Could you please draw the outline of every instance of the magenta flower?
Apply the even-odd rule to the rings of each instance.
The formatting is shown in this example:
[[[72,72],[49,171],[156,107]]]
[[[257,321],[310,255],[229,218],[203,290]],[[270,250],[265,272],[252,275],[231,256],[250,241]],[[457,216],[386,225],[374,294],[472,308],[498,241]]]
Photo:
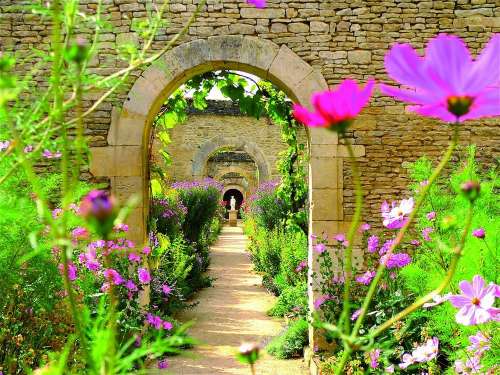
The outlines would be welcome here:
[[[133,291],[137,291],[138,289],[136,285],[132,280],[128,280],[125,284],[125,286],[128,290]]]
[[[341,233],[340,233],[336,235],[335,234],[334,239],[339,242],[343,242],[347,240],[346,239],[345,234]]]
[[[56,219],[62,216],[63,212],[64,211],[60,208],[55,208],[57,209],[52,210],[51,214],[53,219]]]
[[[247,0],[247,3],[253,5],[257,8],[264,8],[266,5],[266,0]]]
[[[167,284],[163,284],[162,287],[162,292],[167,296],[171,293],[173,289]]]
[[[134,262],[139,262],[141,261],[141,257],[138,255],[134,253],[130,253],[128,257],[129,261]]]
[[[436,217],[436,212],[434,211],[432,211],[426,214],[426,218],[430,221],[434,221]]]
[[[496,314],[496,310],[494,307],[496,295],[496,284],[491,284],[485,287],[485,280],[479,275],[475,275],[472,280],[472,285],[470,282],[463,280],[458,284],[463,294],[457,295],[453,295],[449,297],[450,303],[455,307],[460,309],[456,315],[456,321],[459,323],[467,326],[470,325],[482,324],[488,321]]]
[[[313,304],[315,309],[317,310],[327,301],[331,300],[333,298],[329,295],[324,295],[320,296],[315,300]]]
[[[484,228],[478,228],[474,230],[473,229],[472,235],[475,237],[480,239],[484,239],[485,237],[485,232]]]
[[[120,274],[114,269],[105,269],[103,272],[104,277],[110,281],[115,285],[119,285],[124,283],[124,280]]]
[[[73,239],[76,240],[84,239],[88,238],[89,234],[88,230],[86,228],[82,227],[78,227],[74,229],[73,230],[71,234]]]
[[[143,248],[143,252],[145,255],[149,255],[151,252],[151,248],[147,246]]]
[[[91,271],[97,271],[99,270],[101,266],[98,260],[97,259],[96,250],[93,248],[88,248],[90,249],[86,252],[79,255],[79,261],[85,265],[85,267]]]
[[[310,127],[324,127],[333,130],[338,130],[343,131],[354,119],[368,102],[370,98],[375,84],[375,80],[369,80],[364,88],[360,88],[355,80],[350,79],[346,79],[334,90],[329,90],[316,93],[312,96],[311,102],[316,112],[309,112],[306,108],[294,103],[293,108],[293,115],[298,122]]]
[[[454,369],[457,374],[462,374],[466,375],[475,374],[485,374],[480,371],[482,367],[480,363],[480,358],[476,356],[471,356],[473,357],[468,358],[465,363],[461,360],[456,360],[454,365]]]
[[[147,284],[151,281],[151,277],[149,271],[145,268],[140,268],[138,269],[138,273],[139,281],[143,284]]]
[[[374,235],[373,235],[369,237],[367,241],[367,246],[368,252],[373,253],[377,250],[379,242],[379,240],[378,236]]]
[[[423,237],[425,241],[430,241],[433,239],[428,235],[434,231],[435,230],[431,227],[427,227],[422,230],[422,237]]]
[[[405,369],[416,362],[412,355],[407,353],[405,353],[402,357],[402,361],[399,365],[399,366],[401,369]]]
[[[381,263],[387,265],[385,266],[389,269],[396,268],[400,268],[404,267],[410,263],[411,263],[411,258],[408,254],[404,253],[395,253],[388,255],[390,254],[383,255],[380,260]]]
[[[128,232],[129,228],[130,227],[126,224],[121,223],[116,225],[115,225],[113,229],[116,232]]]
[[[378,367],[378,361],[380,354],[380,349],[373,349],[368,353],[370,360],[370,367],[373,368],[373,369]]]
[[[360,309],[355,310],[351,316],[351,321],[353,321],[357,320],[357,319],[360,315],[362,311],[362,308],[358,308]]]
[[[168,363],[167,359],[163,359],[159,361],[158,361],[157,365],[158,369],[167,369],[169,367],[169,363]]]
[[[420,57],[410,44],[395,44],[385,56],[385,66],[389,76],[404,87],[398,88],[386,85],[380,85],[381,92],[400,100],[414,104],[409,110],[425,116],[437,118],[447,122],[462,121],[500,115],[500,91],[498,87],[498,74],[491,74],[497,71],[500,64],[500,34],[494,34],[481,54],[473,61],[465,43],[459,38],[452,35],[440,34],[428,43],[425,57]]]
[[[307,264],[307,260],[302,260],[295,269],[295,272],[299,273],[300,272],[304,269],[307,268],[308,262]]]
[[[375,271],[366,271],[363,275],[356,277],[356,281],[365,285],[369,285],[371,281],[374,277],[376,273]]]
[[[314,249],[317,253],[321,254],[326,251],[326,245],[322,243],[321,243],[314,245]]]
[[[392,373],[390,374],[394,373],[395,369],[394,370],[394,365],[391,364],[391,365],[385,368],[385,372],[388,373]]]
[[[383,225],[389,229],[398,229],[404,226],[408,220],[408,215],[410,215],[413,210],[414,204],[413,197],[408,199],[403,199],[398,206],[396,202],[392,202],[391,207],[389,205],[385,200],[381,207],[381,211],[383,219]]]
[[[77,269],[75,265],[74,264],[70,262],[69,264],[68,262],[68,267],[67,271],[68,273],[68,277],[70,281],[75,281],[77,277]],[[62,276],[63,274],[64,276],[64,263],[63,265],[62,263],[58,265],[58,269]]]
[[[31,153],[34,149],[35,148],[31,145],[27,145],[24,149],[24,153]]]

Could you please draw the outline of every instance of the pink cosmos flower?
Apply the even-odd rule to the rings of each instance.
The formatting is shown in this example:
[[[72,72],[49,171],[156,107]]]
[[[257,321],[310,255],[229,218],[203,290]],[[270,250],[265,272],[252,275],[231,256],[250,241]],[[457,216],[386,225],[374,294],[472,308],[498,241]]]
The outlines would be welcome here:
[[[247,3],[250,4],[254,5],[257,8],[264,8],[266,5],[266,0],[247,0]]]
[[[373,369],[378,367],[378,361],[380,354],[380,349],[373,349],[368,353],[370,360],[370,367],[373,368]]]
[[[491,72],[497,72],[500,65],[500,34],[494,34],[480,55],[473,61],[465,43],[457,36],[440,34],[428,43],[425,56],[421,58],[410,44],[395,44],[385,56],[385,65],[388,75],[404,87],[398,88],[386,85],[380,85],[381,91],[385,94],[413,104],[407,109],[425,116],[437,118],[447,122],[462,121],[500,115],[500,90],[496,87],[499,83],[499,75]]]
[[[365,285],[369,285],[376,273],[375,271],[366,271],[363,275],[359,276],[356,277],[356,281]]]
[[[333,130],[338,130],[343,131],[354,119],[368,102],[370,98],[375,84],[375,80],[369,80],[364,88],[360,88],[355,80],[350,79],[346,79],[334,90],[328,90],[313,94],[311,101],[316,112],[309,112],[306,108],[294,103],[293,108],[293,115],[298,122],[310,127],[324,127]]]
[[[399,366],[401,369],[405,369],[416,362],[412,355],[407,353],[405,353],[402,357],[402,361],[399,365]]]
[[[490,337],[485,336],[481,331],[477,331],[476,335],[469,336],[469,340],[471,344],[471,345],[467,347],[467,350],[472,352],[476,355],[481,356],[484,352],[489,350],[490,348]]]
[[[428,340],[425,344],[418,347],[412,352],[412,355],[415,360],[416,361],[421,363],[429,361],[437,357],[439,346],[439,341],[436,337],[432,337],[434,338]]]
[[[484,239],[485,237],[485,232],[484,228],[478,228],[474,230],[473,229],[472,235],[475,237],[480,239]]]
[[[110,281],[115,285],[119,285],[124,283],[124,280],[120,274],[114,269],[105,269],[103,272],[104,277]]]
[[[449,297],[451,304],[455,307],[460,309],[456,315],[456,321],[459,323],[467,326],[470,325],[482,324],[492,319],[492,315],[496,315],[498,309],[494,308],[497,286],[493,284],[486,286],[483,278],[479,275],[475,275],[472,280],[472,285],[470,282],[463,280],[458,284],[463,294],[457,295],[453,295]]]
[[[463,374],[466,375],[483,373],[480,371],[482,367],[480,363],[480,358],[476,356],[471,356],[473,357],[468,358],[465,363],[461,360],[456,360],[454,364],[454,369],[457,374]]]
[[[381,211],[383,219],[383,225],[389,229],[398,229],[404,226],[408,220],[408,216],[413,210],[414,204],[413,197],[408,199],[403,199],[398,206],[394,200],[391,204],[391,208],[385,200],[381,206]]]
[[[138,270],[138,274],[139,280],[142,284],[147,284],[151,281],[151,277],[149,272],[147,269],[143,268],[139,268]]]
[[[315,251],[320,254],[322,254],[326,249],[326,245],[322,243],[321,243],[314,245],[314,251]]]
[[[1,152],[7,149],[10,145],[11,144],[10,141],[6,140],[8,141],[0,141],[0,152]]]

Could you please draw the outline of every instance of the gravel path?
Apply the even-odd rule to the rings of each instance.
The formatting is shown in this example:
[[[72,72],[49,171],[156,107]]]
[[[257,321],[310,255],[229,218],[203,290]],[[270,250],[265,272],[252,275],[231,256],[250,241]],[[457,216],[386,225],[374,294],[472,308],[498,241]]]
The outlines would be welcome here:
[[[195,308],[184,312],[178,319],[182,321],[195,321],[195,325],[190,330],[190,335],[200,340],[202,344],[195,347],[187,356],[171,357],[169,370],[153,371],[162,374],[190,375],[201,374],[205,375],[226,374],[250,375],[249,368],[238,363],[234,358],[234,354],[242,341],[254,341],[264,345],[273,337],[283,330],[283,321],[266,316],[266,312],[272,305],[275,298],[261,286],[261,277],[252,271],[253,266],[245,251],[247,240],[240,227],[224,227],[218,240],[212,247],[209,275],[215,279],[213,287],[204,289],[197,294],[196,299],[199,303]],[[287,360],[277,360],[264,352],[256,367],[256,375],[304,375],[308,373],[303,359]]]

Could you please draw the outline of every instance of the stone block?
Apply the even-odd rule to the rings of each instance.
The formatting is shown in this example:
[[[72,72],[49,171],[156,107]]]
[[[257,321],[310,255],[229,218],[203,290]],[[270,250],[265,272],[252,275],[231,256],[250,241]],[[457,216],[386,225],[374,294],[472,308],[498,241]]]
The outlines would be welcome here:
[[[263,18],[272,19],[285,18],[285,9],[277,8],[270,8],[270,7],[262,9],[258,9],[253,7],[249,7],[247,8],[243,8],[239,11],[242,18],[249,18],[261,19]]]
[[[140,176],[144,175],[143,150],[141,146],[109,146],[107,147],[91,147],[90,152],[91,156],[90,161],[90,171],[94,177],[112,177],[119,176],[123,177],[132,176]]]
[[[288,24],[288,31],[292,33],[305,33],[309,32],[309,27],[307,24],[299,22],[295,22],[297,23],[292,23]]]
[[[107,140],[109,145],[118,146],[139,146],[143,144],[144,134],[147,122],[147,117],[144,115],[138,114],[124,110],[121,111],[117,108],[113,106],[111,124]]]
[[[299,103],[311,109],[311,98],[314,92],[322,91],[328,89],[328,86],[324,78],[320,72],[314,70],[309,74],[300,82],[294,87],[290,87],[292,88]]]
[[[146,224],[146,218],[142,207],[138,207],[133,209],[132,209],[130,213],[126,219],[125,218],[125,223],[129,226],[129,230],[127,234],[127,239],[129,239],[135,243],[137,248],[141,248],[143,246],[147,243]]]
[[[316,147],[316,145],[338,145],[338,133],[328,130],[324,128],[310,128],[310,137],[311,149]],[[311,151],[311,154],[314,154],[316,156],[324,156],[322,155]],[[322,152],[324,149],[319,150]],[[330,156],[332,155],[327,155]]]
[[[311,21],[310,26],[310,31],[313,32],[324,33],[328,33],[330,29],[329,24],[324,22],[318,21]]]
[[[319,189],[313,188],[311,196],[312,220],[329,221],[338,221],[343,220],[343,191],[339,189],[333,189],[329,188],[325,189]]]
[[[345,158],[349,157],[349,155],[346,146],[342,145],[332,145],[316,144],[311,147],[311,157],[336,157]],[[355,157],[360,157],[365,155],[365,147],[362,145],[354,145],[352,146]]]
[[[254,37],[244,37],[242,43],[240,54],[239,65],[247,71],[261,75],[263,78],[267,78],[267,72],[275,59],[279,52],[279,47],[274,43]]]
[[[322,189],[326,188],[343,189],[343,163],[342,158],[324,158],[312,157],[309,162],[309,170],[310,186],[314,189]]]
[[[291,89],[298,85],[302,80],[313,72],[312,67],[295,54],[293,51],[284,45],[282,45],[277,56],[272,63],[269,69],[269,75],[272,80],[276,81],[277,84],[291,96]]]
[[[120,204],[124,204],[132,199],[136,205],[136,207],[143,207],[144,200],[145,196],[145,187],[144,178],[140,176],[131,176],[127,177],[119,176],[117,177],[113,177],[110,179],[111,185],[111,193],[116,197]]]
[[[229,61],[238,62],[240,59],[240,54],[242,46],[243,41],[243,37],[239,35],[238,36],[216,36],[208,38],[208,45],[209,49],[208,58],[211,61]]]
[[[130,45],[137,47],[139,44],[139,39],[136,33],[121,33],[116,36],[116,42],[117,46]]]
[[[355,50],[351,51],[348,51],[348,56],[347,56],[349,63],[354,64],[370,64],[372,60],[371,57],[371,51]]]

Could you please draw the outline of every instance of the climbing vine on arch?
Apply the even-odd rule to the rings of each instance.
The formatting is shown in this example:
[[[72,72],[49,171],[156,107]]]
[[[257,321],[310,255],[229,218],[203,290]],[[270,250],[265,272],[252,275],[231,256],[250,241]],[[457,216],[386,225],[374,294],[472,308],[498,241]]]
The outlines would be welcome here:
[[[270,82],[262,80],[256,82],[253,78],[237,72],[224,70],[220,71],[209,72],[196,76],[189,80],[172,94],[162,108],[154,122],[156,129],[155,133],[164,146],[170,144],[169,130],[175,126],[187,121],[187,112],[190,105],[199,111],[204,110],[208,107],[207,98],[213,87],[218,88],[222,95],[238,104],[241,113],[258,119],[264,116],[269,117],[273,123],[279,126],[282,139],[287,145],[287,149],[280,153],[278,167],[281,177],[281,182],[277,192],[278,196],[284,203],[287,213],[286,226],[292,230],[301,230],[307,233],[307,213],[305,209],[305,205],[307,198],[307,187],[305,171],[305,167],[307,160],[307,152],[305,144],[299,141],[298,135],[302,125],[296,122],[291,113],[292,104],[284,92]],[[160,151],[166,165],[171,164],[171,156],[164,150]],[[158,174],[160,178],[164,177],[160,168],[152,165],[152,173]],[[193,99],[186,99],[188,95]]]

